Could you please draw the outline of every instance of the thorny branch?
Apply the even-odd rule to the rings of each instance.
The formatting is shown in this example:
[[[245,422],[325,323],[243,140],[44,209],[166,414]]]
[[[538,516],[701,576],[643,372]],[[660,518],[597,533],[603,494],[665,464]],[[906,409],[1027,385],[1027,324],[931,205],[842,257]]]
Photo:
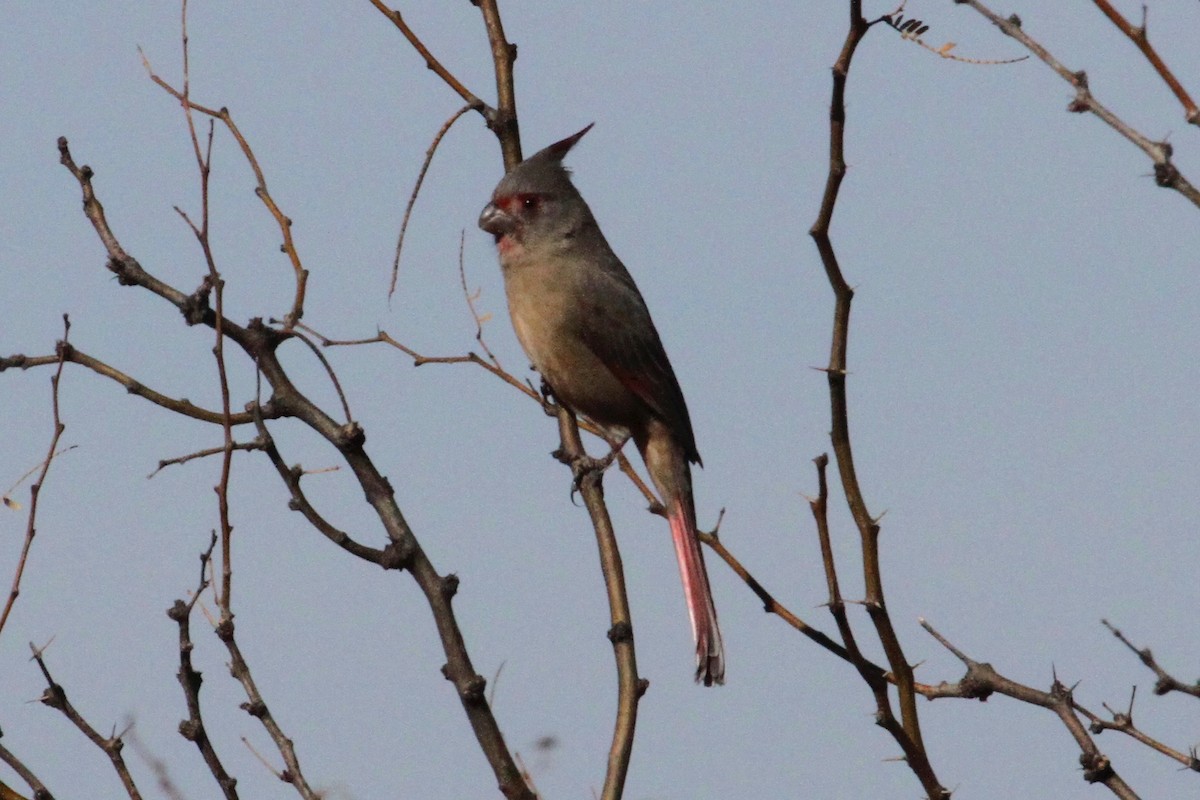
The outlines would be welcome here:
[[[810,230],[835,297],[830,360],[826,370],[831,404],[831,439],[847,504],[860,534],[866,595],[864,603],[885,653],[897,688],[900,719],[893,712],[887,684],[870,669],[858,651],[844,614],[835,578],[830,575],[831,609],[843,637],[843,644],[876,699],[877,722],[893,736],[930,800],[946,800],[950,792],[940,784],[926,751],[919,724],[913,675],[892,624],[885,603],[878,547],[880,528],[868,510],[855,470],[849,430],[846,384],[850,310],[854,292],[843,276],[829,233],[840,187],[846,171],[844,147],[846,113],[845,90],[853,54],[872,24],[863,17],[861,0],[850,0],[848,33],[834,66],[830,122],[830,154],[829,169],[818,218]],[[831,556],[826,558],[826,570],[833,568]]]
[[[1154,689],[1155,695],[1163,695],[1173,692],[1181,692],[1200,699],[1200,682],[1187,684],[1175,678],[1160,666],[1149,648],[1138,648],[1117,628],[1106,619],[1101,622],[1116,638],[1137,655],[1141,662],[1154,673],[1157,678]]]
[[[1122,800],[1135,800],[1138,796],[1117,773],[1110,760],[1099,749],[1081,720],[1077,717],[1072,687],[1065,686],[1055,674],[1050,692],[1034,689],[1002,676],[989,664],[975,661],[953,645],[922,618],[919,622],[925,630],[967,667],[966,675],[956,684],[943,682],[934,688],[936,692],[926,695],[931,699],[950,697],[985,700],[995,692],[1026,703],[1046,708],[1054,712],[1075,740],[1081,751],[1079,760],[1083,770],[1083,778],[1090,783],[1100,783]]]

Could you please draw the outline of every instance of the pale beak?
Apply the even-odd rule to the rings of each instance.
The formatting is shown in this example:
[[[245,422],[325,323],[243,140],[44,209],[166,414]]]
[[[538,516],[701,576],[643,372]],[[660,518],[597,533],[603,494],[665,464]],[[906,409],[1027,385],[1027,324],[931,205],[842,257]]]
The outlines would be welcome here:
[[[498,239],[510,232],[516,227],[516,219],[493,203],[489,202],[482,211],[478,223],[479,227],[485,231],[491,233]]]

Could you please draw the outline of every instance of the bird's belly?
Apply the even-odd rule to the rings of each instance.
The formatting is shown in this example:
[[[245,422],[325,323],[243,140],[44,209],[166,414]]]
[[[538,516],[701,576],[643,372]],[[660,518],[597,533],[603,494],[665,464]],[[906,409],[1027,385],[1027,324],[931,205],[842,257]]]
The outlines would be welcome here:
[[[607,427],[635,428],[646,416],[648,409],[636,395],[622,384],[612,372],[584,343],[575,330],[546,313],[519,313],[518,308],[511,307],[514,328],[519,340],[534,366],[546,381],[558,399],[574,410]]]

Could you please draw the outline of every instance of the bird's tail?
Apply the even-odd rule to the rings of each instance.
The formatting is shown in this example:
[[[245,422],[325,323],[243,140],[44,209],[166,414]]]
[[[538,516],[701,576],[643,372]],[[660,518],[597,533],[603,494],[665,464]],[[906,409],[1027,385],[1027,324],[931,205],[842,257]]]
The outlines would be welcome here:
[[[724,683],[725,663],[724,648],[695,522],[695,513],[689,498],[675,496],[667,511],[696,647],[697,666],[695,680],[707,686]]]

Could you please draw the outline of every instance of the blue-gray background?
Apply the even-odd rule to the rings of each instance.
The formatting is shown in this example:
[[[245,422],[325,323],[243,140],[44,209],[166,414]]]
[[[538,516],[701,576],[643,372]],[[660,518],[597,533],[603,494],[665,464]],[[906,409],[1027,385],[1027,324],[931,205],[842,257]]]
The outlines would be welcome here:
[[[980,67],[941,59],[879,28],[860,47],[850,80],[847,177],[832,234],[856,296],[849,357],[852,427],[863,490],[883,522],[883,560],[891,614],[922,681],[958,678],[961,666],[916,626],[918,615],[1012,678],[1047,688],[1054,668],[1088,707],[1123,706],[1136,682],[1141,725],[1180,749],[1196,743],[1194,708],[1150,694],[1151,675],[1098,624],[1109,617],[1186,681],[1195,677],[1197,458],[1197,209],[1153,183],[1147,158],[1093,118],[1065,113],[1072,90],[1038,62]],[[506,31],[520,47],[516,86],[526,152],[597,121],[569,159],[580,187],[647,298],[687,396],[705,466],[695,480],[702,525],[727,511],[721,535],[758,578],[799,614],[831,630],[807,495],[816,491],[812,458],[828,448],[827,357],[832,299],[808,234],[827,170],[830,69],[845,33],[845,4],[505,4]],[[373,336],[377,326],[427,355],[459,355],[476,345],[458,279],[459,233],[489,342],[510,370],[527,374],[507,317],[490,239],[473,224],[502,168],[493,136],[469,115],[443,141],[415,211],[394,303],[385,293],[401,212],[432,134],[460,103],[369,3],[194,1],[190,11],[193,98],[230,109],[257,153],[311,275],[306,321],[331,337]],[[616,695],[605,603],[586,512],[571,504],[552,421],[509,387],[471,366],[412,366],[400,353],[378,346],[329,352],[379,465],[436,566],[463,579],[456,605],[478,669],[492,676],[500,724],[547,797],[586,797],[601,784]],[[171,81],[181,76],[176,3],[17,3],[0,32],[0,351],[49,354],[69,312],[74,345],[166,393],[217,408],[211,331],[185,328],[168,305],[115,282],[53,143],[67,134],[78,162],[91,164],[114,231],[149,271],[189,291],[205,272],[199,249],[172,206],[198,214],[198,182],[179,106],[146,78],[136,47]],[[62,798],[122,795],[104,756],[36,698],[44,688],[26,645],[53,639],[47,659],[79,708],[103,731],[133,718],[137,737],[190,799],[217,795],[193,747],[179,736],[176,629],[162,612],[196,582],[197,556],[216,523],[215,458],[145,477],[160,459],[219,444],[219,428],[176,418],[83,369],[67,368],[61,396],[69,452],[53,464],[17,609],[0,639],[0,720],[5,740]],[[493,782],[448,683],[426,607],[411,579],[348,559],[286,509],[287,495],[263,457],[237,457],[232,491],[238,636],[269,704],[296,744],[308,780],[342,798],[494,796]],[[918,797],[919,787],[873,719],[873,700],[850,668],[788,630],[715,558],[709,562],[729,654],[728,686],[710,691],[692,685],[689,633],[666,527],[615,473],[607,491],[625,557],[642,673],[652,684],[643,702],[627,797]],[[929,751],[943,781],[962,798],[1089,797],[1069,735],[1048,712],[998,699],[920,703]],[[1124,38],[1087,1],[1003,7],[1071,67],[1087,69],[1097,95],[1151,137],[1169,137],[1192,179],[1200,170],[1179,105]],[[252,194],[253,177],[228,136],[218,130],[212,191],[213,239],[233,319],[283,314],[293,283],[275,225]],[[245,797],[289,796],[237,738],[278,760],[225,670],[226,652],[196,618],[207,720]],[[0,481],[5,487],[41,458],[51,433],[48,368],[2,376]],[[406,18],[456,75],[484,99],[495,95],[479,12],[465,3],[406,3]],[[927,0],[906,10],[933,25],[925,39],[977,59],[1007,59],[1023,52],[971,10]],[[1099,744],[1146,797],[1194,794],[1196,776],[1110,732]],[[1198,71],[1195,4],[1152,4],[1151,38],[1185,82]],[[333,521],[373,544],[383,538],[347,474],[308,477],[308,494]],[[287,460],[314,469],[337,465],[336,455],[294,424],[275,424]],[[856,537],[836,494],[832,519],[847,594],[860,597]],[[336,399],[310,354],[289,344],[286,357],[307,392],[331,409]],[[24,534],[25,514],[0,509],[0,579],[6,587]],[[253,397],[252,367],[232,357],[235,405]],[[146,795],[161,797],[144,759],[127,750]]]

